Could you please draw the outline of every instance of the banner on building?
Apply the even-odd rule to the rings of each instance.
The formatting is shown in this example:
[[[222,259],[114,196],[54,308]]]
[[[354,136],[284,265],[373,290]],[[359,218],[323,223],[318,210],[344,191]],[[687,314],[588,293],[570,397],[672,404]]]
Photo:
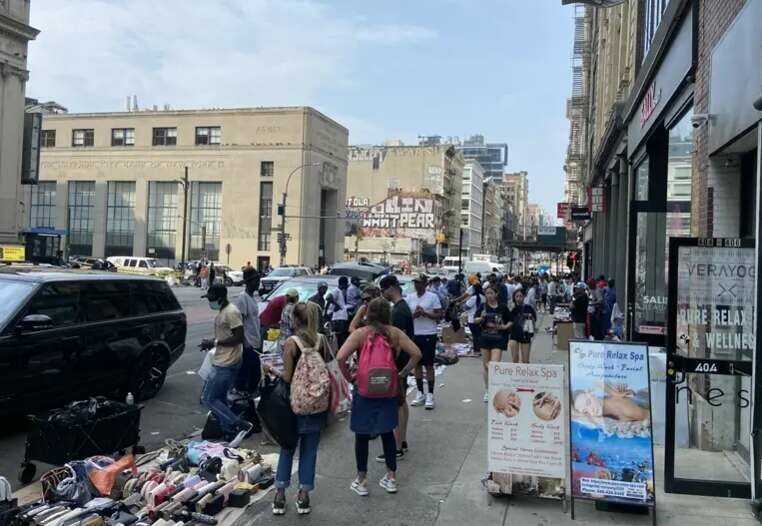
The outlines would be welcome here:
[[[360,197],[349,197],[346,201],[346,209],[360,216],[359,222],[365,238],[374,237],[389,237],[417,239],[432,243],[436,242],[436,219],[439,206],[434,197],[429,194],[393,194],[377,204],[371,204],[369,199]]]
[[[565,221],[569,221],[570,208],[570,204],[567,202],[558,202],[557,205],[557,218]]]
[[[570,213],[571,221],[587,221],[591,219],[591,214],[590,209],[586,206],[572,206]]]
[[[557,232],[556,226],[552,225],[538,225],[537,236],[555,236]]]
[[[565,443],[566,424],[564,394],[564,367],[560,365],[526,364],[491,362],[489,370],[488,439],[488,468],[491,474],[491,482],[498,492],[515,494],[522,493],[551,498],[563,498],[567,466]]]
[[[606,212],[605,199],[605,188],[602,186],[594,186],[588,188],[589,192],[590,212]]]
[[[603,341],[571,341],[569,363],[569,394],[572,497],[586,499],[653,506],[655,497],[648,349],[646,344]]]

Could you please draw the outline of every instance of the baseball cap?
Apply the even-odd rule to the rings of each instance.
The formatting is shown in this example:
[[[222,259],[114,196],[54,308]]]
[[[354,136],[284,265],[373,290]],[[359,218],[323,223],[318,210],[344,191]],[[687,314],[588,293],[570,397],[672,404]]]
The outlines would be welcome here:
[[[413,279],[413,282],[420,283],[427,283],[428,281],[428,277],[427,275],[422,273],[417,276]]]
[[[210,286],[205,294],[200,297],[205,298],[213,301],[222,299],[227,298],[227,289],[225,285],[217,283]]]
[[[321,281],[323,280],[319,281],[317,285],[319,289],[320,288],[323,287],[328,288],[328,285],[326,281]]]
[[[285,291],[285,295],[292,298],[298,298],[299,296],[299,294],[297,290],[293,288],[291,288]]]
[[[384,290],[393,286],[401,288],[398,278],[394,275],[386,275],[380,280],[379,285],[379,289]]]

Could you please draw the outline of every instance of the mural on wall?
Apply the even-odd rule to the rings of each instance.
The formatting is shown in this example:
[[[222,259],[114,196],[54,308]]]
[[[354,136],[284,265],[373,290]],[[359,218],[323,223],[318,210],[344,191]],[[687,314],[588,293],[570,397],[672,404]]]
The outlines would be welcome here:
[[[356,197],[348,197],[346,201],[346,209],[357,217],[357,225],[362,228],[362,236],[366,238],[371,237],[390,237],[418,239],[431,243],[435,243],[436,225],[439,209],[439,205],[434,197],[429,194],[417,194],[402,193],[391,195],[377,204],[371,204],[368,198]]]

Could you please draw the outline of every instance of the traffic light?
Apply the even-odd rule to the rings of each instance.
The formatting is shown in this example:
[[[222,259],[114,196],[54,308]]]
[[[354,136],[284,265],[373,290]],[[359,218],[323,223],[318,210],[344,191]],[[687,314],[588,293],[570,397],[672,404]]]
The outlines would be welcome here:
[[[285,215],[285,208],[283,204],[278,204],[277,207],[277,214],[278,216],[282,216]]]

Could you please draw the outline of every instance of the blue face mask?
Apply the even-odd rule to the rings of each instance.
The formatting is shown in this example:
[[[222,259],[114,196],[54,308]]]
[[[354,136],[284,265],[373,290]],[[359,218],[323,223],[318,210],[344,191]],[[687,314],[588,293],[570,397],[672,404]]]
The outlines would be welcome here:
[[[212,310],[221,310],[222,306],[220,301],[216,300],[209,300],[209,305]]]

